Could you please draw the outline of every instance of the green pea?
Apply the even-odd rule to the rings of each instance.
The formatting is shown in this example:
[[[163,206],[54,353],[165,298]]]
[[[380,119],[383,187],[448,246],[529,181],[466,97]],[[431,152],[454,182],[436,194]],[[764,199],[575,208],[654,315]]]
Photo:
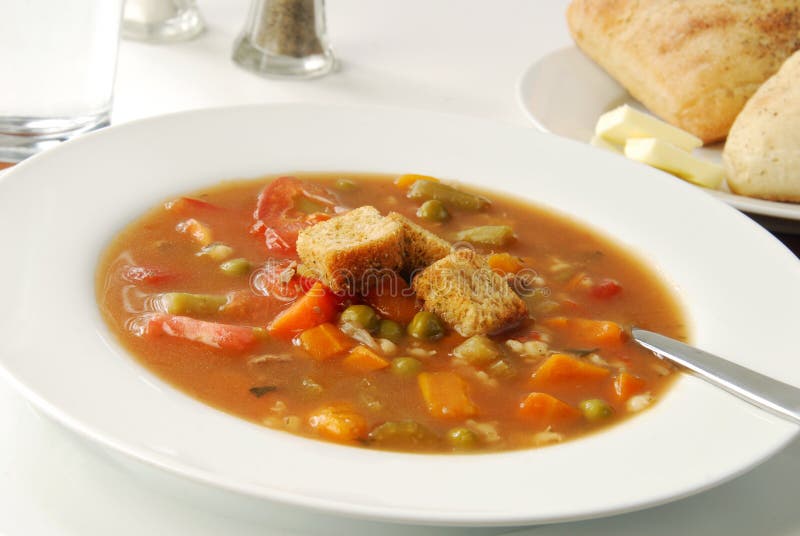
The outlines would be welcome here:
[[[417,216],[424,219],[435,222],[441,222],[446,221],[449,217],[449,213],[444,204],[439,200],[435,199],[431,199],[424,202],[419,208],[416,213]]]
[[[407,333],[414,338],[425,340],[437,340],[443,336],[445,331],[443,323],[434,313],[426,311],[417,312],[407,327]]]
[[[335,188],[342,191],[351,191],[357,189],[357,184],[353,181],[349,179],[342,178],[335,181]]]
[[[387,339],[397,344],[404,337],[404,330],[401,324],[391,320],[385,319],[381,319],[378,329],[378,337],[381,338]]]
[[[477,444],[479,439],[476,433],[468,428],[464,427],[457,427],[447,431],[446,438],[449,444],[458,450],[468,450],[474,448]]]
[[[380,321],[379,317],[371,307],[367,305],[351,305],[342,313],[341,318],[342,322],[352,324],[372,332],[378,329]]]
[[[241,258],[236,258],[223,262],[220,266],[221,270],[228,275],[236,276],[245,275],[249,273],[251,269],[251,264],[247,259]]]
[[[612,407],[608,403],[601,399],[589,399],[581,402],[579,407],[588,421],[598,421],[603,420],[613,415],[614,411]]]
[[[416,376],[422,368],[422,363],[417,359],[410,357],[399,357],[393,359],[391,362],[390,369],[393,374],[403,377],[407,377]]]

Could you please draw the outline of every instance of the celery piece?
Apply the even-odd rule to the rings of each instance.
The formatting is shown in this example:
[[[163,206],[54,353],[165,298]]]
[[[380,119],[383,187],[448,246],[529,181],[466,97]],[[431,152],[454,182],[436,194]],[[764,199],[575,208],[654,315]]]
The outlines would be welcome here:
[[[225,296],[216,295],[196,294],[180,292],[163,293],[160,297],[160,301],[167,313],[177,315],[204,315],[216,313],[227,301]]]
[[[232,259],[225,262],[220,265],[221,270],[228,275],[236,276],[245,275],[249,273],[251,269],[251,263],[247,259],[241,258],[235,258],[237,259]]]
[[[408,190],[408,197],[412,199],[434,199],[461,209],[473,211],[480,210],[489,205],[490,201],[484,197],[464,192],[450,186],[422,179],[414,182]]]
[[[499,246],[502,247],[507,245],[515,239],[515,235],[513,230],[510,226],[504,225],[489,225],[483,226],[475,227],[459,231],[456,235],[457,240],[483,245]]]

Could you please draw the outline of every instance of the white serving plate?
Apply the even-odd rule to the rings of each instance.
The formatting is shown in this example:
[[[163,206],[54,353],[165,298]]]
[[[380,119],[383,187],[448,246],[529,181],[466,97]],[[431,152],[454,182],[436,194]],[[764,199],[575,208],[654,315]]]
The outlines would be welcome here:
[[[541,130],[586,143],[592,138],[598,117],[603,113],[625,103],[643,111],[647,110],[601,68],[574,46],[554,51],[542,57],[526,69],[519,81],[517,91],[519,105],[531,121]],[[703,190],[738,209],[754,215],[788,220],[781,225],[768,225],[768,227],[787,232],[800,232],[800,204],[770,201],[733,194],[725,187],[721,190]],[[696,155],[721,163],[724,143],[721,142],[696,150]]]
[[[114,234],[133,218],[165,198],[231,178],[304,170],[399,172],[415,171],[490,186],[559,210],[608,233],[644,257],[661,272],[686,306],[695,344],[760,371],[800,386],[800,367],[796,366],[796,331],[800,310],[800,264],[780,243],[741,214],[696,189],[659,172],[567,140],[489,121],[405,110],[284,105],[225,108],[181,113],[126,124],[84,136],[15,166],[0,184],[0,235],[7,261],[0,264],[0,289],[5,301],[0,313],[0,367],[15,386],[42,411],[89,440],[129,458],[202,483],[249,496],[374,520],[461,525],[509,525],[582,519],[633,510],[687,496],[740,474],[777,452],[797,433],[797,429],[693,378],[681,378],[656,407],[604,433],[545,449],[482,455],[420,455],[377,452],[309,440],[250,424],[190,399],[141,367],[117,344],[100,317],[94,300],[93,277],[98,256]]]

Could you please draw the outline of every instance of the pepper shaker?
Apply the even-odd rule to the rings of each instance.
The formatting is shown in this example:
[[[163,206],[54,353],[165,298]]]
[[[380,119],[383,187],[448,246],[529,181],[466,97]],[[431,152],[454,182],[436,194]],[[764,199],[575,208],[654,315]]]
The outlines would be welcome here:
[[[330,72],[335,65],[335,59],[327,37],[324,7],[324,0],[252,0],[249,13],[243,31],[235,42],[232,58],[240,66],[265,76],[300,78],[310,78],[322,76]]]

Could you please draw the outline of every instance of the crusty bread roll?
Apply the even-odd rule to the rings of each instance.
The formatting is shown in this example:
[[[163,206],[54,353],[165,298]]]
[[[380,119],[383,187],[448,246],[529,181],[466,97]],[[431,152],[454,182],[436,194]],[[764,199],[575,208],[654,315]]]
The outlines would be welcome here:
[[[766,79],[776,72],[785,59],[800,47],[800,1],[790,0],[573,0],[566,12],[569,28],[578,46],[650,110],[665,120],[698,136],[706,143],[724,139],[731,125],[747,100]]]
[[[775,200],[800,202],[800,51],[788,59],[776,74],[764,83],[747,103],[732,126],[723,154],[729,187],[737,194]]]

